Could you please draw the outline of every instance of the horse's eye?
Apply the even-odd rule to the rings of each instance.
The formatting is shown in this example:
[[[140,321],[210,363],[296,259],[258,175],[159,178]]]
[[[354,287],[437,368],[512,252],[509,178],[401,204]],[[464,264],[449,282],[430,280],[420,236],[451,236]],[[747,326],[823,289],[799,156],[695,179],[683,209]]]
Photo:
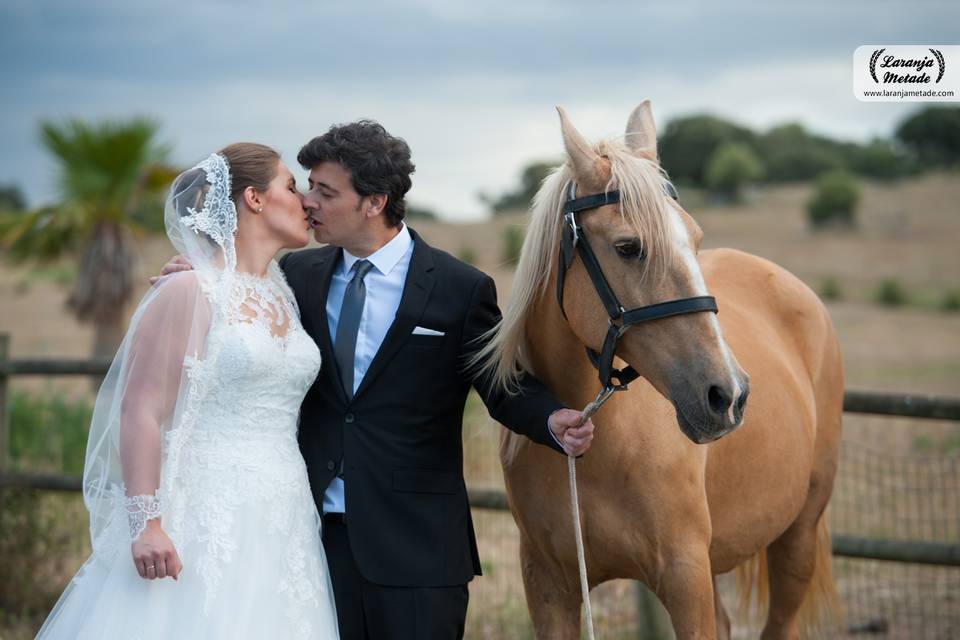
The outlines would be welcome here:
[[[615,244],[615,249],[620,257],[626,259],[641,259],[644,257],[644,253],[640,244],[634,241],[627,241],[625,242],[620,242]]]

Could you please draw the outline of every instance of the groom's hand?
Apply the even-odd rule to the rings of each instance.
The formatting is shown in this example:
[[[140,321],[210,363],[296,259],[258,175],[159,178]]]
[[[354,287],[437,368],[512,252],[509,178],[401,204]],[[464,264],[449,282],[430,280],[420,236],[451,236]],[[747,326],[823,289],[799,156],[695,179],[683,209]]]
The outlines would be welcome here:
[[[149,279],[150,284],[153,285],[163,277],[181,271],[185,271],[192,270],[193,267],[187,259],[181,255],[175,255],[163,267],[159,276],[151,276]]]
[[[562,446],[566,454],[574,457],[582,455],[589,449],[593,438],[594,428],[592,420],[588,419],[580,426],[581,413],[575,410],[563,408],[558,410],[551,414],[548,420],[548,426],[556,439]]]

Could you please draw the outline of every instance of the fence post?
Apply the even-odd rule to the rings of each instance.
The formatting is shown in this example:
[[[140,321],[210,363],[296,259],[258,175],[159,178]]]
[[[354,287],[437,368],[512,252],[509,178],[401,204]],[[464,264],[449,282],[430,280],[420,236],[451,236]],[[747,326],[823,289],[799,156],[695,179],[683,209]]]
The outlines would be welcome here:
[[[9,427],[8,393],[8,379],[9,344],[10,336],[6,333],[0,333],[0,473],[6,472],[8,465]]]
[[[638,617],[638,639],[643,640],[672,640],[674,636],[668,614],[654,593],[640,581],[635,581]]]

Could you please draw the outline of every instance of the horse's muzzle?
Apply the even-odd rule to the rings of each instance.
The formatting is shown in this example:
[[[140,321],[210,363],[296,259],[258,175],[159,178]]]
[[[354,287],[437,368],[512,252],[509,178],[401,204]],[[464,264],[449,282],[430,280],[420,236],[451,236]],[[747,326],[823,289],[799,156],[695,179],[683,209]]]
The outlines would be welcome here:
[[[674,402],[679,428],[693,443],[702,444],[712,442],[732,432],[742,424],[750,385],[744,380],[739,386],[739,391],[736,396],[719,385],[710,386],[707,391],[705,400],[701,402]]]

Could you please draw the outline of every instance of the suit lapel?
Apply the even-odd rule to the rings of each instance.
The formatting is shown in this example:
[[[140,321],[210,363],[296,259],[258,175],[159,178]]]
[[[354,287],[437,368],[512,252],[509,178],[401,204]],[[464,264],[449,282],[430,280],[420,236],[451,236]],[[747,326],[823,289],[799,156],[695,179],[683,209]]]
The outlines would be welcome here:
[[[329,326],[326,308],[326,304],[335,268],[339,265],[342,254],[342,249],[337,249],[327,252],[313,263],[317,279],[315,286],[309,287],[311,308],[315,309],[319,326],[314,327],[315,335],[323,357],[323,369],[327,371],[327,379],[329,384],[334,387],[341,401],[347,402],[333,350],[332,339],[329,332]]]
[[[411,235],[414,241],[414,247],[402,295],[395,318],[354,396],[354,401],[361,396],[401,348],[421,317],[434,285],[433,264],[429,246],[410,228]]]

